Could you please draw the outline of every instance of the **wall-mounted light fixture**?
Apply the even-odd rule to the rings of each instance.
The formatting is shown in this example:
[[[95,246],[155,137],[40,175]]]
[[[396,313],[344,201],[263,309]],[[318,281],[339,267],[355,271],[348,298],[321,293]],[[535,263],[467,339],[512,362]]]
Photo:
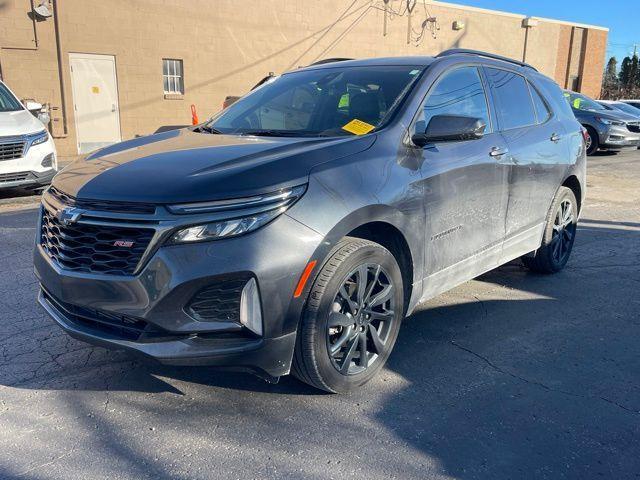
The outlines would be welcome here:
[[[464,22],[460,20],[455,20],[452,25],[452,29],[455,31],[459,31],[464,29],[465,28],[465,24]]]

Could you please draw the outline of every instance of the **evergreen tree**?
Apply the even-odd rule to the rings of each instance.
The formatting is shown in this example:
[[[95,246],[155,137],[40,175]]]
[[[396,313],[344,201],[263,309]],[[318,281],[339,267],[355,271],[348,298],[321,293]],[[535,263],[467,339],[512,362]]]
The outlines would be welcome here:
[[[617,69],[617,60],[615,57],[611,57],[608,62],[604,73],[601,97],[604,99],[611,99],[616,97],[619,89],[619,83]]]
[[[631,77],[631,62],[632,64],[631,58],[627,56],[622,61],[620,70],[619,75],[619,81],[621,88],[626,89],[629,85]]]
[[[636,97],[632,94],[637,87],[640,81],[639,59],[637,55],[634,55],[631,62],[629,77],[628,89],[630,96]]]

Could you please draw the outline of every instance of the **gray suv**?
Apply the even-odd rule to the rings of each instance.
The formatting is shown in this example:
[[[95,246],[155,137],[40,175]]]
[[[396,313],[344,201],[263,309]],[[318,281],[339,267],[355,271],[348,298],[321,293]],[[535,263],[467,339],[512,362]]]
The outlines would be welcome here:
[[[588,97],[579,93],[568,91],[564,91],[565,98],[571,107],[577,119],[587,129],[587,155],[592,155],[600,149],[605,150],[620,150],[626,148],[637,148],[640,144],[640,121],[637,117],[618,110],[611,110]]]
[[[73,337],[98,345],[128,350],[167,364],[197,366],[210,365],[251,371],[272,382],[291,372],[304,382],[329,392],[347,392],[364,384],[382,368],[395,343],[402,319],[425,300],[518,257],[533,272],[555,273],[569,261],[585,189],[586,149],[582,129],[555,83],[526,64],[480,52],[452,49],[433,57],[386,58],[325,63],[286,73],[246,95],[202,125],[131,140],[95,152],[63,169],[43,197],[34,260],[40,288],[39,302],[54,320]]]

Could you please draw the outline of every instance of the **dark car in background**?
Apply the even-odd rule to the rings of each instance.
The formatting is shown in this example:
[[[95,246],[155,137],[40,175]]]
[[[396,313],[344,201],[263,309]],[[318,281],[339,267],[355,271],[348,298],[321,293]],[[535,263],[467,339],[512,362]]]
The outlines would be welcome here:
[[[433,57],[406,57],[334,62],[288,72],[246,95],[202,125],[134,139],[99,150],[63,169],[43,197],[34,258],[36,274],[41,287],[39,303],[69,335],[95,344],[132,351],[174,365],[213,365],[250,370],[271,381],[291,372],[306,383],[330,392],[348,392],[366,383],[382,368],[395,343],[402,319],[421,302],[518,257],[531,271],[558,273],[568,262],[585,193],[586,158],[583,132],[556,83],[524,63],[480,52],[452,49]]]
[[[613,110],[580,93],[569,91],[564,91],[564,95],[579,122],[587,129],[587,155],[592,155],[600,149],[616,151],[626,148],[637,148],[640,144],[640,121],[637,117],[618,110]]]

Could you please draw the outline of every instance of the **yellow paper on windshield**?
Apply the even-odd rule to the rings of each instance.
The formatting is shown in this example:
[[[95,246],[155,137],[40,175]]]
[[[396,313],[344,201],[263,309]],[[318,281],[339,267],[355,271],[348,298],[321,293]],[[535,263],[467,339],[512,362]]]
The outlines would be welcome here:
[[[354,119],[342,127],[343,130],[347,131],[356,135],[363,135],[373,130],[375,126],[357,119]]]

